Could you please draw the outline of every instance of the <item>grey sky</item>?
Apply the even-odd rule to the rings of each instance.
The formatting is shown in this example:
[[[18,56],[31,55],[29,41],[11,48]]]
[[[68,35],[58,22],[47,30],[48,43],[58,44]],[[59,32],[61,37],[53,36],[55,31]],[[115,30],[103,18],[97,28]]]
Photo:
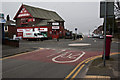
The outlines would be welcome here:
[[[25,2],[25,4],[31,5],[37,7],[46,9],[56,11],[65,21],[65,28],[69,29],[70,30],[74,31],[75,26],[76,27],[78,28],[78,32],[87,33],[88,33],[89,30],[93,31],[96,25],[97,27],[103,23],[103,21],[100,17],[99,19],[99,2]],[[3,11],[5,15],[9,14],[12,20],[18,10],[22,3],[23,2],[3,2],[2,5],[2,13]]]

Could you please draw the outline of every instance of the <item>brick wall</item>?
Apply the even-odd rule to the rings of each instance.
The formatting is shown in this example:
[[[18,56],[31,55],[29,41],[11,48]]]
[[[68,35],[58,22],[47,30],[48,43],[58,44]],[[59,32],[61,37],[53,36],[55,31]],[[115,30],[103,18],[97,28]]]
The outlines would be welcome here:
[[[13,38],[14,37],[12,36],[17,34],[17,30],[16,26],[12,25],[8,26],[8,32],[7,33],[9,38]]]

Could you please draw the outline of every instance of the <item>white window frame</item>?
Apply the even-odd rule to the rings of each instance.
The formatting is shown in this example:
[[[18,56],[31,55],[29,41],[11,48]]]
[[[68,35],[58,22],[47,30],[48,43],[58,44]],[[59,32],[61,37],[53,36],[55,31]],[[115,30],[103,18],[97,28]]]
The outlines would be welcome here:
[[[8,32],[8,26],[6,26],[4,26],[4,31],[7,32]],[[6,27],[7,27],[7,31],[6,28]]]

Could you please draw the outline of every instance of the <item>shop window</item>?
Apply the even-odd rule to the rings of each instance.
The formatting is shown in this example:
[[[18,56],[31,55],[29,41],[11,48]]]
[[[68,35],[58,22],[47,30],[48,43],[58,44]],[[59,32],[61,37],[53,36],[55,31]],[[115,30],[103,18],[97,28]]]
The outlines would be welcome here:
[[[7,32],[8,32],[8,26],[4,26],[4,31]]]

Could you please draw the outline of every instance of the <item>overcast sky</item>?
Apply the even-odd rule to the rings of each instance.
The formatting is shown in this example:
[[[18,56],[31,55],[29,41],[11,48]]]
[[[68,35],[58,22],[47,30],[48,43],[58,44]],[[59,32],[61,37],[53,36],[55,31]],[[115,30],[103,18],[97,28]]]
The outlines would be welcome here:
[[[43,9],[52,10],[58,13],[65,21],[65,28],[70,30],[75,31],[75,30],[73,29],[78,28],[78,32],[80,32],[85,33],[85,34],[89,32],[90,29],[91,33],[93,31],[95,27],[97,27],[103,23],[103,19],[99,18],[99,13],[100,7],[99,9],[100,5],[99,2],[2,2],[2,13],[3,11],[6,17],[7,14],[11,15],[10,16],[12,20],[13,18],[22,4],[22,3],[36,7],[43,8]]]

